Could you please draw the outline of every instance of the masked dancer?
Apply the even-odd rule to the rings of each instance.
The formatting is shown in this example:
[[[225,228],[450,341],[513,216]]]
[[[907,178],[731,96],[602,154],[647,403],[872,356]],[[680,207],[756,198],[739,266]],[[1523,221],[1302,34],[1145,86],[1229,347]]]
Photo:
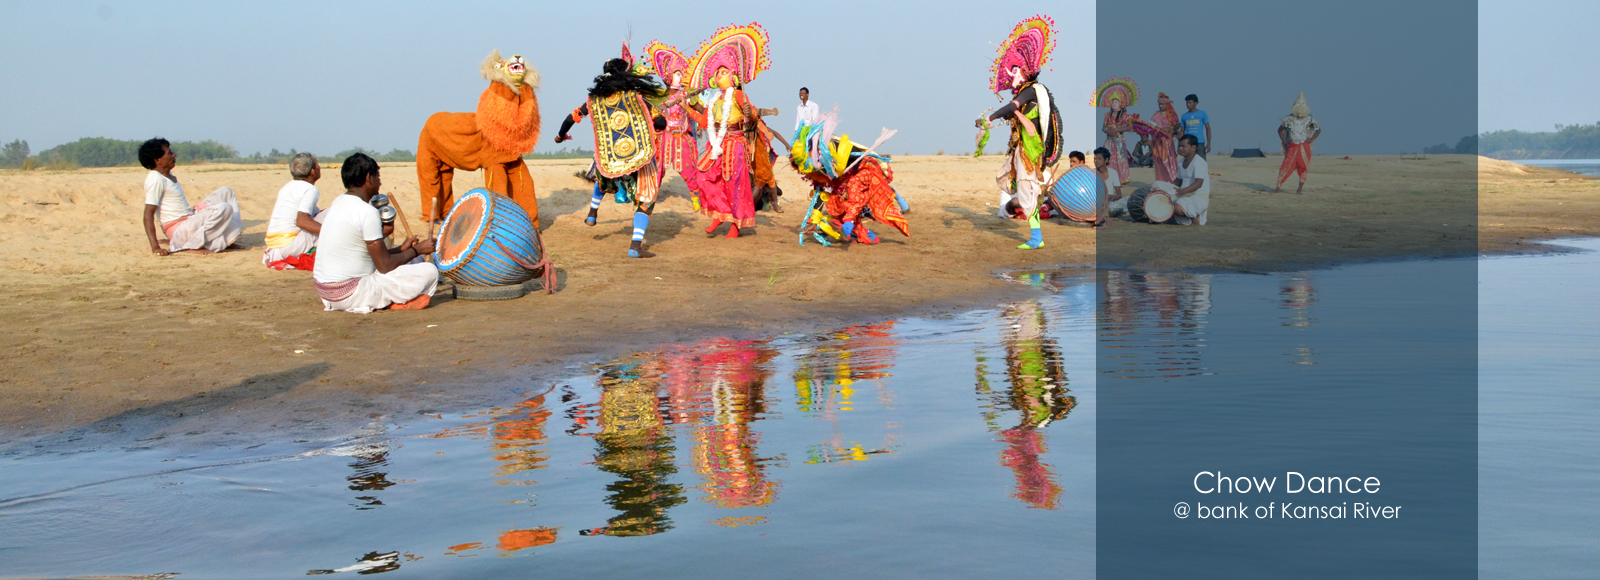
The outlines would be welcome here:
[[[1101,84],[1096,91],[1092,105],[1109,109],[1103,118],[1102,131],[1106,136],[1103,146],[1111,152],[1111,166],[1121,177],[1123,185],[1130,181],[1129,162],[1130,157],[1123,134],[1133,129],[1133,122],[1136,117],[1129,114],[1126,108],[1137,104],[1138,98],[1138,88],[1132,79],[1113,77]]]
[[[706,231],[711,234],[724,222],[731,224],[726,238],[738,238],[740,229],[755,226],[755,211],[752,189],[751,133],[760,134],[758,112],[749,102],[742,88],[744,83],[753,81],[759,73],[770,68],[769,37],[758,23],[742,26],[727,26],[699,47],[691,73],[690,87],[703,91],[699,96],[703,109],[690,109],[692,118],[705,130],[707,142],[697,161],[702,213],[713,220]]]
[[[1032,236],[1017,249],[1032,250],[1044,246],[1039,217],[1039,204],[1044,185],[1051,181],[1053,167],[1060,161],[1062,146],[1060,140],[1061,121],[1051,94],[1037,78],[1055,45],[1053,20],[1044,16],[1036,16],[1018,24],[999,49],[999,54],[992,68],[991,90],[998,96],[1002,90],[1011,89],[1014,99],[976,123],[982,131],[976,150],[980,154],[988,139],[990,126],[997,120],[1004,119],[1010,124],[1011,130],[1005,164],[997,176],[1001,197],[1000,216],[1006,217],[1019,208],[1028,218]]]

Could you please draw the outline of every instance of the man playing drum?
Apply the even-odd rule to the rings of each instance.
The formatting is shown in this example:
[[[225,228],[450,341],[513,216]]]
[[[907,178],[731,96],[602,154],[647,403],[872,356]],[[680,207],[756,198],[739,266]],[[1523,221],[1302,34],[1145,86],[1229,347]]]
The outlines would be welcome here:
[[[1207,221],[1210,187],[1207,160],[1197,154],[1201,146],[1198,138],[1193,135],[1185,135],[1180,138],[1179,152],[1182,158],[1179,171],[1178,187],[1173,198],[1174,212],[1173,220],[1180,225],[1205,225]]]
[[[383,226],[379,210],[370,203],[381,187],[378,164],[371,157],[357,152],[345,160],[341,168],[341,178],[348,191],[334,200],[324,214],[313,273],[315,287],[327,311],[339,310],[364,314],[385,308],[400,309],[421,309],[427,306],[437,284],[438,271],[434,264],[417,259],[435,251],[435,240],[409,238],[397,248],[389,248],[384,241]]]

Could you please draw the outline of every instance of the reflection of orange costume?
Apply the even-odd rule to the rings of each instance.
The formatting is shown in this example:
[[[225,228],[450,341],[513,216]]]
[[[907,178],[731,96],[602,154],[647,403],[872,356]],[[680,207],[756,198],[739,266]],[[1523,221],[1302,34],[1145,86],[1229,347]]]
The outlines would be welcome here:
[[[538,214],[534,183],[521,156],[532,151],[538,139],[541,123],[535,90],[538,86],[538,74],[529,68],[520,80],[507,74],[502,63],[521,61],[516,55],[511,61],[501,61],[496,50],[483,65],[483,75],[492,82],[482,93],[475,113],[436,113],[428,118],[419,137],[417,157],[417,171],[421,195],[421,215],[430,215],[432,200],[438,199],[438,213],[433,219],[442,219],[453,205],[452,183],[454,170],[484,170],[485,189],[507,195],[519,204],[537,225]]]

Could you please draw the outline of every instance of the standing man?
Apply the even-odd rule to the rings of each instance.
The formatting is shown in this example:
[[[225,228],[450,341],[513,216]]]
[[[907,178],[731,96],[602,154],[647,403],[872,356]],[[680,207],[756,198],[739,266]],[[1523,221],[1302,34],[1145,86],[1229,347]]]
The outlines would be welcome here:
[[[1209,203],[1209,177],[1207,160],[1202,156],[1197,154],[1200,146],[1196,137],[1187,134],[1180,138],[1179,152],[1182,157],[1179,170],[1179,180],[1177,184],[1180,188],[1176,190],[1174,198],[1174,221],[1181,225],[1206,225]]]
[[[345,160],[341,168],[341,178],[348,191],[334,200],[324,214],[313,273],[315,288],[327,311],[345,311],[363,314],[386,308],[420,310],[428,305],[438,282],[438,270],[434,264],[424,261],[412,263],[416,258],[435,252],[435,241],[409,238],[397,248],[389,248],[384,241],[383,226],[379,211],[370,202],[381,187],[378,164],[371,157],[357,152]]]
[[[804,125],[815,124],[820,116],[819,107],[813,102],[809,101],[809,89],[803,86],[799,91],[799,95],[800,103],[797,107],[797,114],[795,128],[791,131],[798,131],[800,127]]]
[[[150,170],[144,183],[145,203],[143,218],[144,228],[153,253],[163,257],[177,251],[197,250],[201,253],[220,252],[230,247],[242,232],[240,210],[233,191],[228,187],[219,188],[203,199],[199,205],[191,207],[180,184],[171,172],[177,162],[168,140],[157,137],[142,143],[137,154],[141,165]],[[162,249],[155,233],[158,216],[160,226],[169,241],[169,249]]]
[[[1272,193],[1278,193],[1282,185],[1292,173],[1298,173],[1299,179],[1296,194],[1301,194],[1305,184],[1314,140],[1320,136],[1320,127],[1316,120],[1312,117],[1302,91],[1292,107],[1291,114],[1282,119],[1278,132],[1283,148],[1285,158],[1280,168],[1279,180]]]
[[[322,228],[318,208],[320,193],[315,184],[321,177],[320,165],[311,153],[299,153],[289,161],[291,181],[281,188],[268,224],[262,263],[276,270],[290,269],[309,270],[313,269],[316,240]]]
[[[1211,148],[1211,132],[1209,117],[1205,111],[1198,109],[1198,97],[1194,94],[1188,94],[1185,99],[1187,110],[1180,118],[1185,134],[1195,137],[1198,141],[1198,153],[1202,159],[1205,159]]]

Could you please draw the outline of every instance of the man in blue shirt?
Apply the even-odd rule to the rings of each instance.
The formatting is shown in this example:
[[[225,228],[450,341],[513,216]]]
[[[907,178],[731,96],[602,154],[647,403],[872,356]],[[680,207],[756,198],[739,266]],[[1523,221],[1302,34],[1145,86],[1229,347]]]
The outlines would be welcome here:
[[[1181,115],[1180,120],[1186,134],[1194,136],[1199,142],[1197,149],[1199,156],[1204,159],[1211,148],[1211,131],[1207,112],[1198,109],[1198,97],[1194,94],[1188,94],[1185,99],[1188,112]]]

